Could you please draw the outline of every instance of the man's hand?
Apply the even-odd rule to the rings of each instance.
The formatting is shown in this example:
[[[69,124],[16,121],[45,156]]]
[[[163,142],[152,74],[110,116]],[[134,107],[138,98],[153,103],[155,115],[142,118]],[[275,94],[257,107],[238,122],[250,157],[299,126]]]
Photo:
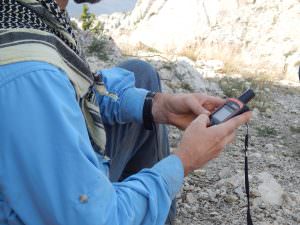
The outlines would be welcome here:
[[[225,103],[225,100],[217,97],[209,96],[202,94],[198,93],[192,94],[173,94],[157,93],[154,98],[152,110],[153,117],[155,122],[160,123],[170,124],[184,130],[198,115],[202,114],[206,114],[208,115],[212,112],[219,106]]]
[[[240,126],[250,120],[251,116],[251,112],[246,112],[225,122],[215,126],[207,127],[210,121],[208,115],[202,114],[195,119],[187,128],[179,145],[178,150],[174,154],[178,156],[181,160],[183,164],[186,176],[190,172],[203,166],[209,161],[214,158],[218,156],[221,151],[225,146],[233,141],[235,137],[235,130]]]

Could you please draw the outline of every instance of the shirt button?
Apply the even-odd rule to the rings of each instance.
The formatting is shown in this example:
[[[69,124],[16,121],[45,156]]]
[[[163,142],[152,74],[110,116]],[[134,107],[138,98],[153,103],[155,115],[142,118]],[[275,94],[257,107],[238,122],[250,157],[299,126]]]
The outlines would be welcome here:
[[[88,201],[88,196],[84,194],[82,195],[80,195],[79,200],[81,203],[87,203]]]

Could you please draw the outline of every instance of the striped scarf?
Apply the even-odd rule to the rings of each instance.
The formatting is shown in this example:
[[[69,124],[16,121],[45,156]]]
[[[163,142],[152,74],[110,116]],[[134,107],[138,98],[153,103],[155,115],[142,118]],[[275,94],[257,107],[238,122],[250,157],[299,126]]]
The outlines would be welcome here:
[[[60,9],[54,0],[0,0],[0,65],[25,61],[41,61],[49,63],[63,70],[68,76],[76,92],[78,101],[86,121],[87,126],[94,149],[103,153],[105,148],[105,133],[104,128],[94,93],[91,91],[93,86],[99,93],[104,95],[108,94],[101,80],[96,82],[87,62],[84,58],[73,31],[68,14]]]
[[[78,69],[83,77],[87,77],[89,81],[92,80],[91,72],[87,63],[84,58],[81,50],[78,44],[71,26],[69,17],[66,11],[62,11],[56,3],[55,0],[0,0],[0,31],[2,32],[9,29],[11,32],[15,31],[14,35],[14,39],[10,39],[11,35],[3,35],[1,38],[1,44],[6,44],[16,42],[30,43],[31,42],[45,42],[56,50],[70,66]],[[45,36],[37,33],[36,30],[42,31],[52,35]],[[35,31],[31,32],[29,31],[34,29]]]
[[[78,48],[77,41],[74,34],[73,30],[70,24],[70,20],[68,15],[66,11],[62,11],[54,0],[36,0],[38,1],[30,0],[1,0],[2,4],[0,6],[0,29],[23,28],[31,28],[49,32],[54,34],[62,40],[74,51],[78,54],[80,50]]]

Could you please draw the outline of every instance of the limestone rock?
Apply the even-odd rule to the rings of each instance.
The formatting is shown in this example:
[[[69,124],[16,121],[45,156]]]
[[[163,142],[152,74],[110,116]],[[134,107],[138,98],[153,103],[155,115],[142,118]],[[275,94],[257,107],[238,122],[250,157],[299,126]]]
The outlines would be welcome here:
[[[232,174],[232,170],[228,167],[226,167],[222,169],[219,173],[219,177],[222,179],[230,177]]]
[[[252,73],[259,73],[276,76],[276,78],[298,81],[298,71],[300,64],[300,31],[297,27],[300,19],[300,5],[298,0],[290,0],[282,1],[276,0],[264,1],[242,0],[189,0],[188,2],[180,0],[138,0],[134,9],[131,13],[123,14],[118,13],[111,16],[103,16],[98,18],[108,25],[105,26],[120,45],[131,46],[142,44],[162,52],[185,55],[193,55],[197,58],[212,58],[221,60],[230,65]]]
[[[284,191],[280,185],[274,178],[272,175],[266,172],[261,172],[258,177],[263,182],[258,186],[258,190],[261,195],[261,197],[263,200],[265,202],[272,205],[281,205],[283,201],[283,199],[282,197],[284,193]]]
[[[195,197],[193,193],[187,193],[186,198],[186,199],[189,204],[193,204],[197,202],[197,200],[196,195]]]
[[[274,151],[274,145],[270,143],[268,144],[266,144],[265,147],[267,151],[272,152]]]

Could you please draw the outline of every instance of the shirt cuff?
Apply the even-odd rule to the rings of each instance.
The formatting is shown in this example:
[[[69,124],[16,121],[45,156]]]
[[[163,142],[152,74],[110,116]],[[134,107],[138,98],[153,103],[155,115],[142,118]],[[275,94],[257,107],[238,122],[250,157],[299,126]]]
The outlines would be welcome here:
[[[168,191],[171,199],[175,199],[176,195],[180,190],[183,183],[184,175],[184,169],[181,161],[179,157],[175,155],[171,155],[166,158],[162,160],[158,163],[152,168],[153,170],[154,171],[161,175],[165,181],[166,182]]]
[[[122,121],[132,121],[132,120],[139,123],[143,123],[143,108],[145,99],[148,92],[148,90],[139,88],[127,88],[122,95],[121,103],[120,104],[120,108],[121,112],[119,113],[123,116]]]

